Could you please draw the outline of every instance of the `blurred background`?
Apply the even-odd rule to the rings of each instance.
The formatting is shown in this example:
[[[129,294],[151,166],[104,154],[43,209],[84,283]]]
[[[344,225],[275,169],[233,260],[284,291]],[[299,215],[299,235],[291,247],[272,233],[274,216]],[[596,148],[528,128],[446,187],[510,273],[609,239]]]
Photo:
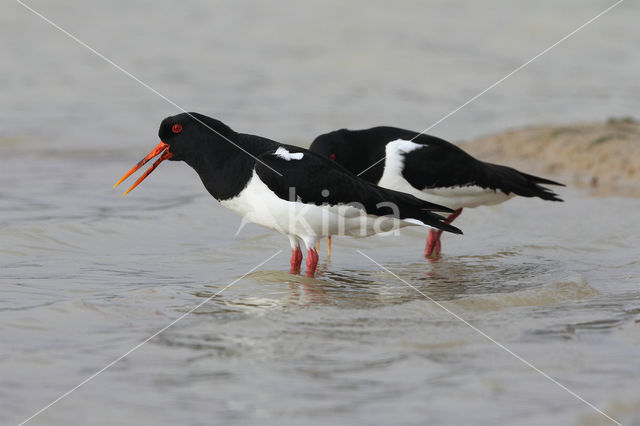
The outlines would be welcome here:
[[[124,200],[110,186],[157,143],[159,121],[179,110],[19,4],[6,1],[0,15],[0,155],[3,159],[0,192],[0,423],[17,424],[164,325],[280,249],[285,253],[176,326],[33,420],[31,424],[61,424],[90,421],[95,424],[318,423],[335,422],[421,424],[609,424],[606,419],[382,272],[353,250],[361,248],[480,327],[618,419],[640,422],[638,330],[639,236],[638,199],[626,198],[595,199],[569,187],[563,205],[525,199],[463,215],[459,222],[467,236],[443,242],[449,256],[433,266],[421,259],[425,233],[414,229],[393,240],[336,241],[334,256],[321,279],[308,281],[283,274],[288,264],[287,239],[252,225],[233,235],[241,220],[209,198],[192,169],[176,163],[165,164]],[[98,2],[30,0],[27,4],[186,110],[218,118],[236,130],[307,147],[317,134],[343,127],[358,128],[387,124],[421,131],[608,7],[613,0],[523,1],[322,1],[300,2],[120,1]],[[521,126],[601,121],[611,117],[636,117],[640,106],[639,3],[626,1],[428,132],[458,143]],[[623,220],[603,221],[613,212],[622,212]]]
[[[418,130],[424,129],[613,3],[602,0],[581,1],[518,3],[497,0],[479,4],[461,1],[407,1],[390,8],[387,2],[245,2],[238,4],[190,1],[178,2],[115,1],[106,3],[35,1],[28,4],[181,106],[221,119],[237,130],[308,145],[313,136],[338,127],[365,127],[385,123]],[[29,136],[55,148],[146,146],[153,142],[161,118],[176,113],[175,108],[18,4],[9,2],[3,10],[1,47],[6,61],[0,74],[3,135],[21,137]],[[640,92],[637,82],[638,60],[634,47],[640,31],[635,24],[638,4],[627,1],[435,128],[432,132],[453,140],[473,138],[507,128],[537,123],[587,121],[637,112]]]

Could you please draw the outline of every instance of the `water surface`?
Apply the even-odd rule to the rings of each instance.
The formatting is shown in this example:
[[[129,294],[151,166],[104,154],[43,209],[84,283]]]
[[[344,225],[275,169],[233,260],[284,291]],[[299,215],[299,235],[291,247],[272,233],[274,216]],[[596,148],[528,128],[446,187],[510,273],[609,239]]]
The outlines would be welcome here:
[[[565,204],[517,199],[497,207],[468,210],[456,222],[466,236],[444,236],[444,258],[433,264],[422,259],[425,231],[406,229],[399,238],[336,239],[330,261],[323,245],[319,275],[313,279],[289,275],[287,238],[250,224],[235,234],[241,220],[208,197],[194,172],[183,164],[166,163],[126,198],[110,188],[117,178],[156,144],[159,121],[177,110],[14,3],[7,3],[0,18],[0,47],[6,61],[0,71],[0,151],[3,160],[0,202],[0,423],[15,425],[275,253],[282,253],[31,421],[35,424],[470,424],[608,424],[606,419],[443,309],[447,308],[625,424],[640,424],[640,220],[638,199],[594,198],[571,188],[561,191]],[[346,3],[212,4],[205,2],[110,2],[105,4],[32,2],[33,6],[186,108],[217,116],[238,129],[306,146],[313,135],[342,126],[399,125],[419,130],[426,127],[610,4],[605,1],[519,3],[407,2],[390,9],[387,2]],[[449,139],[470,138],[515,125],[597,119],[639,111],[637,3],[624,4],[432,131]],[[378,267],[357,250],[391,269],[402,281]]]

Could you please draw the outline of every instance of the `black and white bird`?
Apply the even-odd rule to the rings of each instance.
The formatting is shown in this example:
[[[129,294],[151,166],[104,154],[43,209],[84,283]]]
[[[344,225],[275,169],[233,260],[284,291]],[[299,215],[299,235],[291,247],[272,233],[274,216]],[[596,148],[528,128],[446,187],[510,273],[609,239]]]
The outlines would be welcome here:
[[[556,194],[542,185],[565,185],[553,181],[524,173],[509,167],[480,161],[453,144],[439,138],[404,129],[391,127],[375,127],[369,129],[357,130],[342,129],[318,136],[310,146],[310,150],[337,162],[355,174],[382,187],[410,194],[423,200],[449,207],[455,212],[446,219],[449,224],[466,208],[499,204],[516,196],[535,197],[551,201],[562,201]],[[437,258],[441,254],[440,230],[431,230],[427,239],[425,258]]]
[[[134,184],[125,194],[129,192],[143,180],[164,160],[184,161],[197,172],[208,192],[223,205],[248,220],[287,235],[292,248],[291,273],[299,273],[302,259],[300,243],[304,243],[307,249],[307,275],[313,276],[318,262],[316,243],[320,238],[330,235],[342,235],[362,237],[411,225],[428,226],[459,234],[460,230],[446,223],[445,218],[431,212],[436,211],[452,212],[452,210],[400,192],[381,188],[354,175],[338,164],[300,147],[281,144],[259,136],[237,133],[218,120],[196,113],[183,113],[163,119],[159,129],[160,143],[117,182],[114,187],[159,154],[158,159]]]

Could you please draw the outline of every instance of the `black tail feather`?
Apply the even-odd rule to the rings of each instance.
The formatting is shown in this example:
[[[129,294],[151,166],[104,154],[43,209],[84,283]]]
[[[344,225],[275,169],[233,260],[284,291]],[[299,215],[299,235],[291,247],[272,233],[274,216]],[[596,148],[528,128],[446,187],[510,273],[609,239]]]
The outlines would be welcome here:
[[[489,186],[495,189],[498,189],[508,194],[513,193],[520,196],[529,197],[536,197],[550,201],[563,201],[558,195],[551,190],[540,185],[548,185],[565,186],[564,184],[536,176],[523,173],[510,167],[487,163],[484,164],[487,166],[486,170],[490,172],[487,177]]]
[[[540,184],[553,185],[565,187],[566,186],[565,184],[554,181],[536,176],[520,172],[521,174],[533,182]]]
[[[446,218],[434,212],[443,212],[452,213],[455,211],[447,207],[419,199],[413,195],[384,188],[377,187],[382,191],[384,191],[386,200],[392,202],[397,206],[400,219],[414,219],[419,221],[428,226],[457,234],[462,234],[461,230],[445,222]],[[381,211],[380,214],[388,214],[388,211]]]
[[[400,209],[400,217],[403,219],[414,219],[418,220],[424,224],[445,231],[457,234],[462,234],[461,230],[447,223],[445,217],[433,212],[446,212],[451,213],[455,210],[436,204],[419,199],[409,194],[392,191],[398,194],[399,201],[398,206]]]
[[[438,229],[456,234],[462,235],[464,233],[460,229],[445,222],[446,218],[436,215],[432,213],[424,212],[426,213],[438,217],[438,220],[429,220],[419,219],[425,224]]]

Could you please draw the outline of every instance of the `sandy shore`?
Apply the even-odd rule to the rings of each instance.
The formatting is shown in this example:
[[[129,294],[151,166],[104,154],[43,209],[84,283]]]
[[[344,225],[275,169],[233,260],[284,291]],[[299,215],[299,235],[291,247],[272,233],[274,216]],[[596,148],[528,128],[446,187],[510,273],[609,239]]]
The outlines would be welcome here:
[[[640,122],[627,118],[622,119],[610,119],[603,123],[596,123],[565,125],[539,125],[505,132],[477,139],[461,145],[465,150],[482,160],[512,166],[524,171],[559,180],[568,185],[589,188],[596,195],[616,195],[640,197]]]

